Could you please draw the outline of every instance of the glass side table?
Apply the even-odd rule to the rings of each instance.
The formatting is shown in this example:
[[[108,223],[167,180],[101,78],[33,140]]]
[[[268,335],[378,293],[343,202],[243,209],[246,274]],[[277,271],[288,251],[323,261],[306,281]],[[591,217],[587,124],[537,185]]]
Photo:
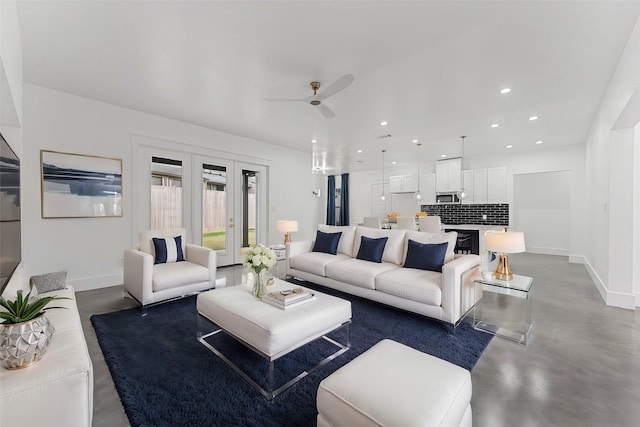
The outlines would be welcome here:
[[[273,275],[276,277],[284,280],[287,276],[287,268],[286,249],[286,245],[271,245],[270,247],[276,255],[277,263],[273,270]]]
[[[490,333],[526,345],[529,333],[532,327],[533,301],[530,294],[533,286],[533,278],[524,276],[514,275],[512,280],[508,281],[498,280],[494,278],[488,279],[479,278],[475,280],[476,285],[482,286],[483,294],[482,298],[472,309],[474,329]]]

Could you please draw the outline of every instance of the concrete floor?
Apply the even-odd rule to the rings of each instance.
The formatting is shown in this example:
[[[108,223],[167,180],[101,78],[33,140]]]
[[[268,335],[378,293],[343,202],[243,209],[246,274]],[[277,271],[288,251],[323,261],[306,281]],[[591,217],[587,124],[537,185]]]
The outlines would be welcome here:
[[[526,426],[639,426],[640,420],[640,313],[606,306],[582,265],[569,264],[566,257],[526,254],[510,256],[510,264],[516,274],[534,277],[533,298],[533,328],[526,346],[500,338],[493,339],[472,372],[473,394],[473,425],[477,427]],[[135,306],[132,300],[124,298],[122,286],[77,293],[78,305],[94,370],[94,427],[129,426],[89,319],[92,314],[114,311]],[[221,268],[218,275],[227,276],[229,281],[239,280],[240,268]]]

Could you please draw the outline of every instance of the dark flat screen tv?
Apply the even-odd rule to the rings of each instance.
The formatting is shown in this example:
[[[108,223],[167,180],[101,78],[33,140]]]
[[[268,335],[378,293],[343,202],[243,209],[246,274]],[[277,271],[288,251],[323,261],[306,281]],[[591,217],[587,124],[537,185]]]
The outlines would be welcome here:
[[[21,225],[20,180],[20,160],[0,133],[0,295],[3,293],[10,279],[21,260]]]

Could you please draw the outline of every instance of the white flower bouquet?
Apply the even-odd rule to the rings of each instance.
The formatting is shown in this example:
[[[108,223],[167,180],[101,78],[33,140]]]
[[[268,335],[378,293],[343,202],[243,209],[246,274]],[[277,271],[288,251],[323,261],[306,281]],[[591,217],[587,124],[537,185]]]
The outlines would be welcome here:
[[[246,258],[244,264],[248,271],[258,274],[263,270],[271,268],[277,264],[277,258],[275,252],[269,248],[262,245],[256,245],[249,248],[246,253]]]
[[[253,295],[260,298],[266,293],[266,287],[264,286],[271,284],[267,278],[267,271],[277,263],[277,257],[274,251],[269,248],[262,245],[256,245],[248,248],[245,253],[246,254],[246,258],[243,264],[247,271],[252,272],[254,276]]]

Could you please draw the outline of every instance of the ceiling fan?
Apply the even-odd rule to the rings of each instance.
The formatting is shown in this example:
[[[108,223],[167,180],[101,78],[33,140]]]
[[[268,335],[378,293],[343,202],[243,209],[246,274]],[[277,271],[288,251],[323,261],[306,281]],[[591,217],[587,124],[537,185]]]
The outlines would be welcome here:
[[[335,114],[331,109],[322,103],[327,98],[341,91],[350,85],[354,81],[354,76],[350,74],[347,74],[338,79],[326,88],[322,93],[318,94],[317,92],[321,85],[321,83],[317,81],[311,81],[310,86],[314,93],[310,96],[300,99],[265,98],[264,100],[269,101],[285,102],[294,101],[301,101],[313,105],[322,113],[325,118],[334,118]]]

